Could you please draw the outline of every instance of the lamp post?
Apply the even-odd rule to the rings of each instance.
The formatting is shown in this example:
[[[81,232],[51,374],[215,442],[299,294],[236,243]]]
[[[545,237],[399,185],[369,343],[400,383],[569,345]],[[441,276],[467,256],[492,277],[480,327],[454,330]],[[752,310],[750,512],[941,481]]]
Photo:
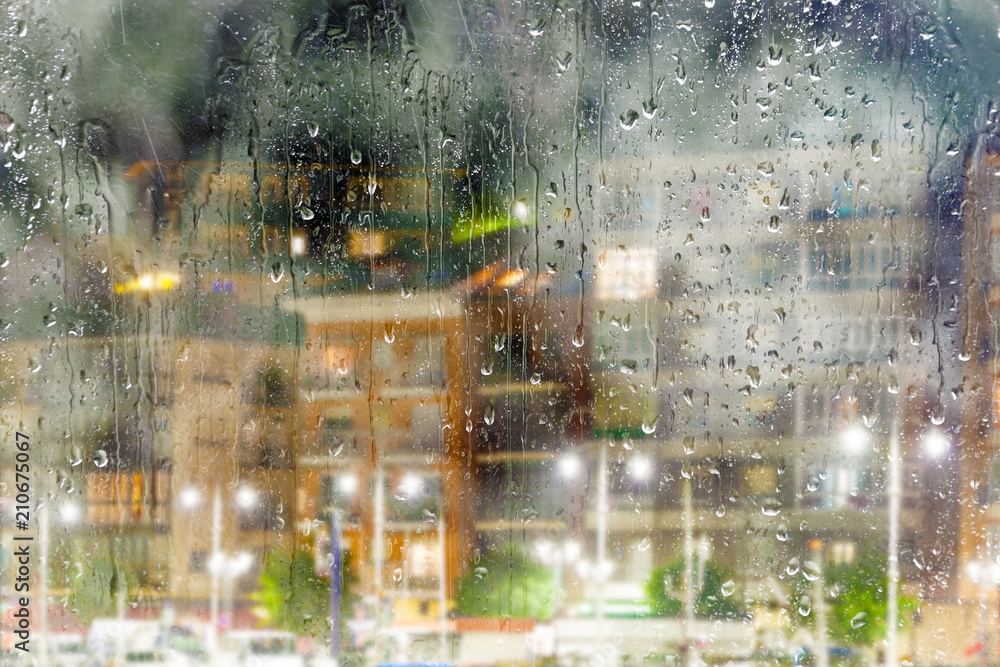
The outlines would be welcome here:
[[[207,565],[211,576],[210,587],[210,626],[207,638],[209,654],[217,657],[220,614],[220,601],[223,579],[227,579],[226,583],[230,588],[234,580],[246,572],[252,564],[253,556],[246,551],[231,557],[224,555],[221,546],[222,524],[222,503],[220,486],[217,481],[213,486],[211,529],[211,554]],[[258,493],[250,487],[244,486],[237,490],[234,499],[237,506],[243,510],[252,509],[258,502]],[[187,487],[179,492],[179,502],[184,509],[193,510],[201,506],[201,492],[195,487]],[[231,616],[232,591],[227,588],[230,598],[228,602]]]
[[[48,617],[49,597],[49,565],[52,519],[48,502],[42,502],[38,504],[39,526],[38,532],[40,556],[39,561],[39,631],[38,635],[39,653],[42,664],[48,664],[51,659],[50,653]],[[82,513],[79,505],[71,500],[62,502],[57,512],[59,521],[65,526],[75,525],[80,519]]]
[[[331,501],[329,513],[331,593],[330,600],[331,635],[329,645],[330,656],[338,665],[340,662],[341,617],[342,599],[343,556],[342,537],[340,518],[341,510]],[[353,472],[347,471],[339,475],[336,486],[345,498],[351,499],[357,491],[359,483],[358,478]]]
[[[814,608],[816,612],[816,650],[817,658],[816,667],[830,667],[827,634],[827,616],[826,597],[823,572],[824,566],[823,541],[819,539],[811,539],[808,544],[808,548],[813,554],[815,567],[813,587]]]
[[[573,541],[567,541],[560,545],[547,540],[543,540],[535,545],[535,554],[540,562],[553,568],[553,579],[555,600],[554,613],[558,614],[563,601],[563,574],[565,566],[578,560],[580,553],[580,545]]]
[[[888,506],[887,567],[887,630],[885,658],[885,667],[898,667],[899,661],[897,643],[899,631],[899,612],[898,607],[900,574],[899,565],[899,543],[902,506],[902,458],[898,418],[893,423],[890,431],[888,451],[888,476],[886,490]],[[943,431],[932,429],[924,432],[922,454],[933,460],[945,456],[950,450],[950,443]],[[846,443],[853,453],[859,453],[867,448],[868,440],[868,432],[856,426],[847,431]]]
[[[981,622],[980,628],[982,651],[982,665],[988,665],[990,656],[988,637],[987,620],[989,615],[988,600],[988,591],[1000,584],[1000,562],[985,563],[974,559],[966,565],[966,575],[980,587]]]
[[[595,541],[595,564],[580,560],[577,564],[577,569],[581,576],[590,579],[594,586],[594,601],[595,617],[598,623],[596,640],[603,643],[605,632],[605,584],[609,577],[613,567],[607,556],[608,517],[610,498],[610,475],[608,465],[607,446],[600,446],[598,453]],[[652,462],[646,456],[634,455],[627,464],[628,475],[637,482],[645,482],[653,472]],[[568,479],[574,478],[579,472],[582,466],[580,460],[575,453],[571,452],[560,458],[558,467],[563,476]]]

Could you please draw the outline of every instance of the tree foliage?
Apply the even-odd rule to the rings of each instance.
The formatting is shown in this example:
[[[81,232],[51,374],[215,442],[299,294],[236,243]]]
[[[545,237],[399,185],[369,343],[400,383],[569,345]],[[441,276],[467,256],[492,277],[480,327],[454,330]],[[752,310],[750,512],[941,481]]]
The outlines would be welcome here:
[[[838,643],[853,646],[871,646],[884,639],[887,633],[888,593],[887,559],[885,554],[873,549],[866,549],[860,557],[849,563],[830,565],[825,570],[825,580],[830,603],[829,626],[831,638]],[[917,601],[901,594],[898,598],[898,617],[902,623],[908,619],[906,611],[916,609]]]
[[[79,576],[73,579],[68,601],[69,607],[82,622],[87,623],[98,617],[115,615],[119,595],[128,596],[130,590],[134,590],[136,586],[136,578],[134,573],[128,571],[115,559],[108,555],[96,555],[89,559]]]
[[[267,554],[261,575],[259,589],[253,596],[267,623],[299,635],[307,635],[324,640],[330,636],[330,599],[331,589],[329,576],[317,576],[315,559],[310,552],[302,549],[275,549]],[[351,605],[349,592],[355,579],[346,553],[342,571],[341,619],[349,615]]]
[[[825,565],[822,572],[826,599],[828,639],[835,644],[856,647],[874,646],[885,638],[887,633],[888,593],[887,557],[883,549],[867,546],[853,561],[842,563],[830,563]],[[791,616],[807,626],[815,626],[818,606],[814,597],[814,579],[820,575],[814,566],[805,566],[797,573],[791,583],[792,604],[797,610]],[[907,596],[898,595],[898,618],[901,624],[908,621],[908,612],[917,608],[917,601]]]
[[[509,544],[498,548],[490,549],[470,567],[470,572],[460,579],[455,599],[457,613],[466,616],[497,618],[525,618],[548,619],[553,615],[557,594],[553,572],[529,556],[520,546]]]
[[[720,619],[742,619],[747,617],[747,612],[742,599],[736,590],[733,571],[718,565],[713,559],[705,562],[700,586],[695,597],[694,606],[695,615],[701,618]],[[676,617],[682,615],[684,611],[682,599],[683,589],[684,559],[681,558],[668,565],[654,569],[645,586],[646,597],[652,611],[656,616]]]

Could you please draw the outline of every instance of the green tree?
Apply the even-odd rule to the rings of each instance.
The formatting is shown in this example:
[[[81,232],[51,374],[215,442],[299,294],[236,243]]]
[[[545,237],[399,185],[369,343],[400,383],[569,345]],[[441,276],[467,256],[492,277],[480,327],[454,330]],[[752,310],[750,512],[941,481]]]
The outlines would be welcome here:
[[[252,596],[267,623],[299,635],[309,635],[319,639],[327,639],[330,631],[330,577],[316,574],[316,563],[312,553],[303,549],[275,549],[267,554],[260,578],[260,588]],[[349,592],[355,580],[349,554],[345,554],[342,573],[341,620],[349,617],[352,605],[352,598]],[[342,633],[346,631],[346,624],[341,622]]]
[[[458,613],[465,616],[500,618],[534,618],[544,620],[552,617],[558,593],[552,571],[532,558],[518,545],[508,544],[488,551],[483,556],[473,563],[468,574],[461,578],[455,600]]]
[[[119,561],[106,554],[92,556],[81,570],[80,576],[74,578],[69,596],[69,607],[82,622],[87,623],[98,617],[115,615],[117,611],[117,596],[122,595],[128,596],[128,591],[136,589],[136,576],[124,568]]]
[[[887,559],[885,554],[875,549],[865,549],[860,557],[849,563],[830,565],[824,571],[830,610],[828,622],[831,639],[838,643],[853,646],[872,646],[884,639],[887,633],[888,593]],[[907,621],[909,616],[906,612],[917,608],[917,600],[901,594],[898,598],[898,617],[902,623]]]
[[[695,615],[701,618],[720,619],[742,619],[747,617],[747,612],[742,599],[736,591],[734,575],[731,569],[720,566],[713,559],[705,562],[700,586],[694,601]],[[668,565],[654,569],[645,586],[646,598],[653,613],[658,616],[676,617],[682,615],[684,611],[681,598],[683,589],[684,560],[681,558]]]

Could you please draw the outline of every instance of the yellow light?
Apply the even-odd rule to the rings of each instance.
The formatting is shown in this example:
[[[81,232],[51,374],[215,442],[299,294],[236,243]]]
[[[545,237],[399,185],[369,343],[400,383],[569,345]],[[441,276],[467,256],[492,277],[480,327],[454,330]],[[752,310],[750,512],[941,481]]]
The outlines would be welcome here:
[[[127,282],[116,285],[114,289],[116,293],[137,292],[149,292],[168,291],[177,287],[180,282],[180,275],[170,272],[161,272],[157,271],[144,273]]]

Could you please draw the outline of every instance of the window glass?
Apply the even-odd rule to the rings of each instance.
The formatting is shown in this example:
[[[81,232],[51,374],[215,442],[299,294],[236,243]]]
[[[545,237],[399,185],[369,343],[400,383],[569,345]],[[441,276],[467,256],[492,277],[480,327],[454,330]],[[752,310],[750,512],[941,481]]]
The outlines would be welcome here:
[[[144,662],[380,665],[889,664],[949,665],[1000,662],[1000,438],[997,277],[1000,273],[1000,12],[974,0],[538,1],[474,0],[109,2],[6,2],[0,64],[0,663],[45,665],[100,664]]]

